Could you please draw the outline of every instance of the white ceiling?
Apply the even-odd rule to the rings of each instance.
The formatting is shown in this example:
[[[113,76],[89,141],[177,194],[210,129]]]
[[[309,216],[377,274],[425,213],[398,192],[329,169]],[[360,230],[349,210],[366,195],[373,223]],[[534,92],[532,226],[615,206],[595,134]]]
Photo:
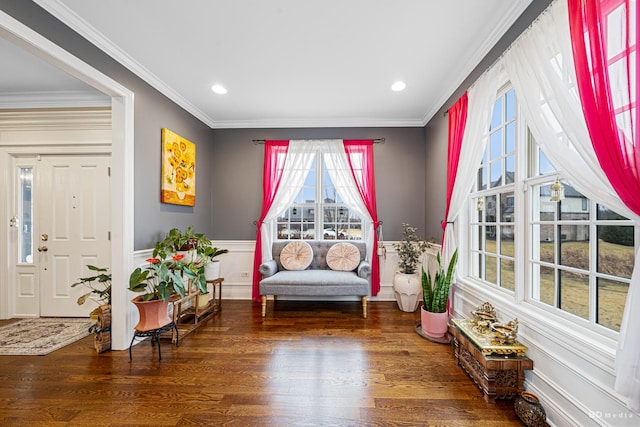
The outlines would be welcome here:
[[[424,126],[529,4],[532,0],[268,0],[188,0],[34,0],[39,4],[212,128],[364,126]],[[216,95],[209,89],[216,82],[229,89],[226,95]],[[402,93],[389,89],[395,80],[403,80],[408,86]],[[12,83],[9,88],[20,87],[18,83]],[[8,88],[0,82],[0,91]]]
[[[0,109],[45,108],[49,107],[110,106],[112,101],[107,97],[79,80],[62,71],[23,49],[0,37],[0,58],[2,58],[2,66],[0,70]]]

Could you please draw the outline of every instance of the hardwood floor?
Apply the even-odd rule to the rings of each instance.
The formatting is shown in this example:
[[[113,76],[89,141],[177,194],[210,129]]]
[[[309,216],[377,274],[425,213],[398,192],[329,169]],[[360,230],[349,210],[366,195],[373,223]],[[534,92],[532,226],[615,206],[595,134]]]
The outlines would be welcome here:
[[[157,351],[148,341],[134,347],[132,364],[127,350],[95,354],[91,336],[46,356],[0,356],[0,425],[5,426],[185,426],[189,425],[280,426],[520,426],[511,399],[488,405],[470,378],[456,365],[450,346],[428,342],[413,331],[420,314],[400,312],[394,302],[371,302],[368,319],[361,319],[360,302],[326,303],[278,301],[275,312],[270,308],[263,322],[258,302],[224,300],[222,312],[181,341],[177,348],[168,342],[162,342],[162,361],[158,361]]]

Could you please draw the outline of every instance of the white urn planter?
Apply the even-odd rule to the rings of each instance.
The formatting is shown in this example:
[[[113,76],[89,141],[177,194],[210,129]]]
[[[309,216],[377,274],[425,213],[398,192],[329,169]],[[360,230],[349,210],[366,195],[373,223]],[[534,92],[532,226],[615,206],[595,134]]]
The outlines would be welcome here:
[[[393,280],[393,287],[394,293],[399,309],[406,312],[415,312],[421,300],[422,294],[422,288],[420,275],[416,273],[410,274],[402,273],[396,270]]]
[[[205,270],[205,278],[207,281],[212,280],[214,280],[220,277],[220,261],[218,260],[213,260],[204,266]]]

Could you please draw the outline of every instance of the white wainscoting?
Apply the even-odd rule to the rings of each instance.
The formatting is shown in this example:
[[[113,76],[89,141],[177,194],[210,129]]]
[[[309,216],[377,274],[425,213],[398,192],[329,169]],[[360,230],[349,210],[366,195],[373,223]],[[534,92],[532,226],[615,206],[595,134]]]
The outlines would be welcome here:
[[[519,320],[518,340],[528,347],[527,356],[534,361],[534,370],[526,372],[525,389],[537,395],[545,408],[549,424],[557,426],[640,426],[640,416],[628,410],[620,397],[613,389],[614,375],[615,341],[606,338],[595,339],[593,333],[526,302],[516,303],[511,295],[495,290],[484,285],[459,281],[454,287],[454,308],[453,317],[470,317],[470,312],[485,301],[489,301],[495,308],[500,321],[508,321],[514,318]]]
[[[224,278],[222,293],[223,299],[251,299],[251,291],[253,268],[253,258],[255,245],[255,241],[241,241],[219,240],[212,242],[215,247],[228,249],[229,253],[217,257],[221,262],[220,276]],[[393,242],[385,242],[386,256],[380,257],[381,289],[377,296],[370,299],[374,301],[395,301],[392,285],[394,273],[397,269],[397,256],[393,246]],[[427,251],[423,259],[424,266],[432,269],[436,266],[435,257],[440,245],[433,245]],[[133,265],[136,266],[145,264],[145,259],[152,257],[152,249],[135,251]],[[131,299],[136,295],[131,294]]]
[[[255,245],[255,241],[212,241],[215,247],[230,249],[228,253],[217,258],[221,261],[221,275],[224,279],[222,297],[228,299],[251,299],[251,288],[253,269],[253,258]],[[397,257],[392,242],[385,242],[386,257],[380,257],[381,290],[377,296],[370,299],[374,301],[391,301],[395,299],[392,287],[393,276],[397,268]],[[430,265],[432,269],[435,262],[435,255],[440,245],[434,245],[426,253],[423,261],[426,266],[431,258]]]

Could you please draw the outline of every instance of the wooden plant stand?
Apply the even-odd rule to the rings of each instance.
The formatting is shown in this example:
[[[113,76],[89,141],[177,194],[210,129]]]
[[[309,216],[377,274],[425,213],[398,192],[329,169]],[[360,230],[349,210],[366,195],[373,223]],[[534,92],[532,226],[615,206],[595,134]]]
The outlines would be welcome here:
[[[197,289],[190,289],[185,297],[173,302],[173,321],[177,329],[163,336],[163,338],[170,338],[173,343],[177,342],[179,332],[180,337],[184,337],[198,328],[204,322],[216,315],[221,309],[221,289],[224,278],[217,278],[206,283],[212,285],[212,297],[205,305],[199,304],[206,295],[200,295]]]
[[[523,355],[525,347],[519,345],[513,347],[513,352],[509,352],[509,346],[502,346],[494,348],[501,353],[496,353],[493,348],[481,347],[473,343],[469,336],[469,331],[464,324],[456,323],[461,319],[453,319],[454,324],[448,328],[453,337],[452,344],[457,364],[461,366],[473,380],[483,393],[485,401],[492,403],[497,399],[512,399],[518,396],[524,389],[524,371],[533,369],[533,361]]]

